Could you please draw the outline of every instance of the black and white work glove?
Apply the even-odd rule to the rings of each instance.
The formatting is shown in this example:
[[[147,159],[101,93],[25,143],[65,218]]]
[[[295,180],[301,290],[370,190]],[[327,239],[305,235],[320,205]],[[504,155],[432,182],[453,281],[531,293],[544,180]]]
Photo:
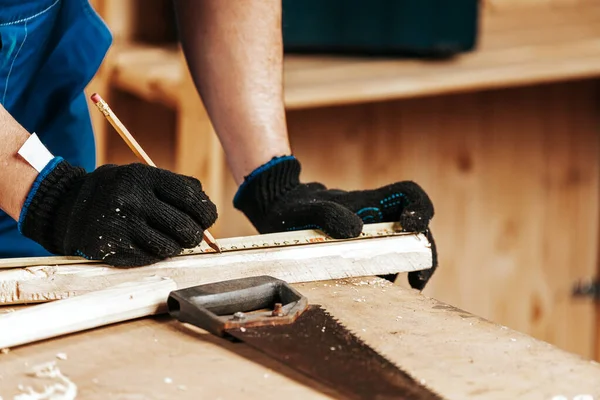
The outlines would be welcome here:
[[[373,190],[349,191],[330,189],[319,183],[301,183],[299,178],[302,166],[294,156],[285,156],[272,159],[269,163],[258,168],[248,176],[240,187],[234,199],[234,206],[245,214],[260,234],[305,229],[317,229],[334,238],[340,239],[356,237],[362,232],[363,224],[383,222],[399,222],[403,229],[410,232],[424,232],[432,243],[433,265],[431,269],[409,273],[409,281],[412,287],[422,290],[437,266],[437,253],[429,225],[434,213],[434,207],[429,197],[421,187],[412,181],[402,181]]]
[[[49,252],[60,255],[76,255],[121,267],[129,267],[146,265],[180,253],[182,249],[196,247],[203,239],[203,231],[209,228],[217,219],[216,207],[202,190],[201,184],[197,179],[137,163],[122,166],[104,165],[90,173],[59,158],[55,158],[38,176],[27,198],[19,220],[19,229],[23,235],[39,243]]]

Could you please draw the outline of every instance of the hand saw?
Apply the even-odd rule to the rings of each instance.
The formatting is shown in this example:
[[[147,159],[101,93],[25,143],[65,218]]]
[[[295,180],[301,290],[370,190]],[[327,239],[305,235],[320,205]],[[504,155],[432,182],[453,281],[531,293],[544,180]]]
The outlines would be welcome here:
[[[218,336],[242,342],[264,353],[272,358],[329,387],[345,399],[396,399],[439,400],[441,397],[415,380],[352,333],[320,306],[309,304],[308,299],[284,281],[268,276],[256,276],[213,283],[172,291],[167,299],[168,313],[181,322],[192,324]]]

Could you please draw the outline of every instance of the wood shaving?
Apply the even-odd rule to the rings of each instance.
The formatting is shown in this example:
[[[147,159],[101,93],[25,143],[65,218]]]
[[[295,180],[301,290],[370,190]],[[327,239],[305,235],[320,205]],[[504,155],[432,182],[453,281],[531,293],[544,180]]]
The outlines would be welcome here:
[[[0,353],[3,354],[7,354],[11,351],[10,350],[9,348],[2,348],[1,350],[0,348]]]
[[[64,353],[58,353],[57,355],[56,353],[56,358],[62,360],[67,360],[67,355]]]
[[[32,387],[24,387],[20,384],[19,388],[23,393],[14,397],[14,400],[74,400],[77,395],[77,386],[63,374],[53,361],[33,367],[33,371],[29,374],[35,377],[45,379],[51,379],[55,381],[51,386],[44,386],[44,392],[35,392]]]

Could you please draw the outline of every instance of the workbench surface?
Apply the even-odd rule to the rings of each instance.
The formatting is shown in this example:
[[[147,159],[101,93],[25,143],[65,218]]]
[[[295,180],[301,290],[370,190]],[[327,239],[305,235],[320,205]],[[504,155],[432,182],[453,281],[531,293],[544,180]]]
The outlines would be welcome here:
[[[589,395],[585,399],[600,399],[600,365],[563,351],[525,335],[377,278],[294,284],[314,304],[320,304],[368,343],[448,399],[554,399],[572,399],[579,395]],[[308,380],[240,343],[231,343],[199,330],[188,327],[165,316],[132,321],[13,349],[6,354],[0,354],[0,397],[7,400],[20,393],[18,385],[31,386],[39,390],[54,381],[27,376],[34,365],[55,361],[64,375],[78,387],[78,399],[302,399],[330,398],[323,390],[319,390]]]

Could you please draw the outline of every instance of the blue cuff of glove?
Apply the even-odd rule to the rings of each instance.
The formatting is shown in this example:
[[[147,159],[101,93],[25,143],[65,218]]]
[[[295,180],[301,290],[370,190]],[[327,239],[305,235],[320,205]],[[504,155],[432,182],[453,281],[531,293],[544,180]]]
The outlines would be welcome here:
[[[63,159],[62,157],[55,157],[49,162],[39,174],[33,184],[28,194],[20,214],[18,224],[18,229],[20,233],[22,233],[21,229],[24,221],[27,215],[28,209],[41,184]]]
[[[287,156],[274,157],[268,162],[264,164],[252,171],[249,175],[245,177],[244,182],[241,184],[236,193],[233,200],[234,204],[239,200],[239,196],[250,183],[259,176],[263,173],[276,165],[288,160],[295,160],[296,158],[292,155],[285,155]]]

